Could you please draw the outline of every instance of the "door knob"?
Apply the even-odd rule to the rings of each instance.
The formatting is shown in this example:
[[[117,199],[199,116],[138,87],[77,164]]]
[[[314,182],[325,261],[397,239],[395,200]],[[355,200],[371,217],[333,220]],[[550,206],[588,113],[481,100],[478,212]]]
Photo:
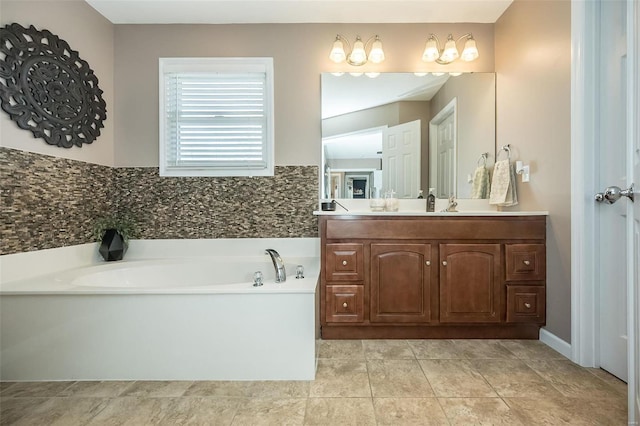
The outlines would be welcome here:
[[[616,186],[607,187],[603,193],[599,193],[595,194],[595,200],[598,202],[605,202],[608,204],[612,204],[614,203],[623,196],[628,197],[633,203],[634,199],[634,185],[633,184],[627,189],[623,190]]]

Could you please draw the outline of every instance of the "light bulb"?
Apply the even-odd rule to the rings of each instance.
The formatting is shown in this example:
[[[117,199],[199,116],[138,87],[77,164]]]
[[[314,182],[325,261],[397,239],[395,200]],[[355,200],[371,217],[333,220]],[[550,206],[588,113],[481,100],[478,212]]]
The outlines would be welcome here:
[[[446,43],[442,54],[440,58],[441,62],[449,63],[453,61],[459,57],[459,53],[457,49],[456,44],[451,34],[450,34]]]
[[[472,61],[478,58],[479,54],[476,45],[475,39],[470,35],[465,44],[463,51],[460,58],[464,61]]]
[[[353,49],[349,57],[349,63],[356,66],[363,65],[367,60],[366,52],[365,51],[364,44],[358,35],[354,44]]]
[[[379,63],[383,61],[384,61],[385,57],[382,47],[382,43],[379,39],[377,35],[374,42],[373,42],[371,50],[369,56],[369,60],[370,60],[374,63]]]
[[[423,61],[428,62],[433,62],[438,59],[439,55],[439,51],[436,40],[433,34],[429,38],[426,43],[424,52],[422,58]]]
[[[343,44],[339,36],[337,36],[335,41],[334,41],[332,49],[330,53],[329,57],[333,62],[338,63],[345,61],[346,57]]]

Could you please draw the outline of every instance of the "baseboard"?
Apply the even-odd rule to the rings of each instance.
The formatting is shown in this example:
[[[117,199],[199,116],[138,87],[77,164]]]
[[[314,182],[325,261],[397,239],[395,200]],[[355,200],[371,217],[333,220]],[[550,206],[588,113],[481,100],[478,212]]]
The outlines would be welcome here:
[[[572,355],[571,344],[570,344],[543,328],[540,328],[539,340],[569,359],[571,359]]]

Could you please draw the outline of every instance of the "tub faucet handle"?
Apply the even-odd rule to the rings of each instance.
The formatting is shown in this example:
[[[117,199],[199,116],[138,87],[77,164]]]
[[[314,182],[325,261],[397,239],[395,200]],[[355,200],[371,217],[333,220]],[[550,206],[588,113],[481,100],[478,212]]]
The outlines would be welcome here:
[[[261,271],[256,271],[254,274],[254,281],[253,286],[255,287],[262,286],[263,284],[263,275]]]

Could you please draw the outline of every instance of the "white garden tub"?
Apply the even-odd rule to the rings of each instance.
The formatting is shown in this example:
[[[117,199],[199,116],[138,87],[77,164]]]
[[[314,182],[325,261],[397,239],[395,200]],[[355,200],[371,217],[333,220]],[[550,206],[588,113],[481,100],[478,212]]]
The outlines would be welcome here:
[[[90,265],[2,283],[0,289],[1,341],[1,380],[312,380],[315,375],[316,290],[319,273],[319,253],[315,239],[310,239],[308,250],[300,250],[300,240],[288,251],[285,240],[252,240],[230,242],[211,240],[194,242],[195,250],[189,249],[188,241],[179,241],[176,257],[157,258],[158,252],[167,253],[172,245],[165,241],[132,243],[126,260],[117,262],[94,262]],[[287,279],[285,283],[274,283],[274,268],[264,248],[277,248],[286,263]],[[253,275],[258,269],[264,274],[264,286],[253,287]],[[299,264],[305,268],[305,278],[295,279],[295,268]],[[203,256],[203,243],[208,250],[213,256]]]

